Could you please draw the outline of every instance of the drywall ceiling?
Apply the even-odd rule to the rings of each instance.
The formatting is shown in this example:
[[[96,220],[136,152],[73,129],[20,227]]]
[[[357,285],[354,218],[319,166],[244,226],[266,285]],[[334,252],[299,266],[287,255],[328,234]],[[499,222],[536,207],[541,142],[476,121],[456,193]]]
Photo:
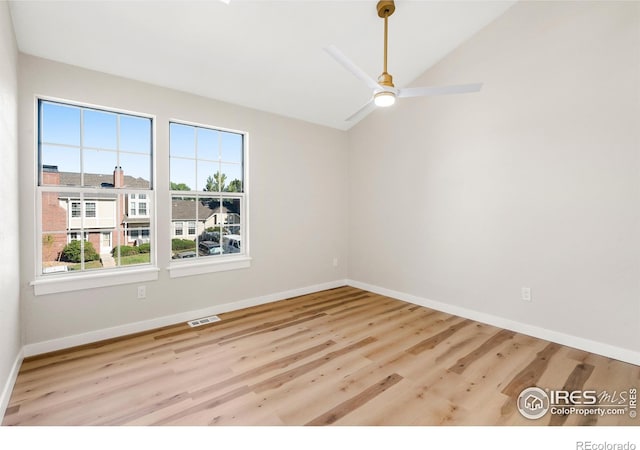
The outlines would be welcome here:
[[[207,97],[340,129],[348,129],[355,123],[344,121],[371,97],[369,89],[330,57],[323,49],[332,43],[375,79],[382,71],[383,21],[377,15],[375,0],[359,1],[261,1],[231,0],[229,4],[216,0],[187,1],[153,0],[119,1],[11,1],[10,7],[19,50],[24,53],[196,94]],[[397,87],[405,87],[435,63],[505,11],[515,1],[409,1],[397,0],[395,13],[389,20],[389,70]],[[466,79],[462,75],[451,84],[483,81]]]

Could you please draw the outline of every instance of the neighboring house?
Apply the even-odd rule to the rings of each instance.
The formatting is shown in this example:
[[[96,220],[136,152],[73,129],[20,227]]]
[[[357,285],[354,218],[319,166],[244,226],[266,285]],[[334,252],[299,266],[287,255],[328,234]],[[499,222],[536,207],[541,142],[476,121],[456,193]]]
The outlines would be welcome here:
[[[217,206],[212,208],[210,204],[199,202],[189,199],[174,199],[172,203],[172,216],[171,237],[181,239],[190,239],[195,240],[197,236],[208,230],[212,230],[220,227],[224,228],[226,232],[238,232],[232,228],[239,228],[240,220],[240,215],[233,212],[224,206]]]
[[[100,174],[84,174],[81,181],[79,173],[67,172],[59,172],[56,165],[43,166],[42,175],[42,183],[46,186],[85,186],[104,188],[104,193],[86,194],[81,201],[80,195],[52,191],[43,193],[42,204],[43,262],[59,261],[61,252],[70,241],[82,239],[92,243],[97,252],[101,254],[110,253],[115,245],[137,245],[150,242],[150,224],[151,204],[147,193],[119,193],[117,188],[140,189],[149,189],[149,180],[125,175],[123,170],[117,167],[111,176]],[[227,233],[239,233],[240,215],[223,206],[212,207],[205,203],[197,203],[193,200],[174,199],[172,205],[172,238],[190,239],[194,240],[205,231],[221,228]],[[121,195],[119,207],[117,199]]]
[[[43,261],[54,261],[59,259],[60,253],[67,244],[73,240],[83,239],[92,243],[97,252],[102,254],[111,252],[114,245],[133,245],[149,241],[150,213],[150,204],[147,194],[119,194],[115,188],[149,189],[149,180],[124,175],[122,168],[116,168],[112,176],[84,173],[82,181],[79,173],[67,172],[59,172],[57,166],[44,166],[42,172],[42,185],[86,186],[105,188],[105,194],[85,195],[83,200],[78,196],[53,192],[43,193],[42,209],[43,245]],[[117,195],[123,195],[118,209]],[[121,229],[120,235],[115,234]]]

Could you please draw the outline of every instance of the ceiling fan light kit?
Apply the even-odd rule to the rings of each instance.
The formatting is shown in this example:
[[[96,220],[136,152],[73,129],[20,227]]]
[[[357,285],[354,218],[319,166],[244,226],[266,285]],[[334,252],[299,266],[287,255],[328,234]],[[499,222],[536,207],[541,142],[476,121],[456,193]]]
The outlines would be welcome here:
[[[374,94],[374,102],[376,106],[381,107],[388,107],[394,104],[396,100],[396,96],[394,92],[388,91],[383,90]]]
[[[393,77],[387,70],[388,18],[395,12],[395,4],[393,0],[380,0],[376,7],[378,16],[384,19],[384,45],[383,72],[378,78],[377,82],[355,64],[333,45],[324,49],[346,69],[366,84],[373,91],[372,98],[361,108],[346,120],[350,121],[363,116],[371,110],[372,106],[385,107],[393,105],[398,97],[415,97],[476,92],[481,89],[482,83],[463,85],[436,87],[410,88],[396,89],[393,83]]]

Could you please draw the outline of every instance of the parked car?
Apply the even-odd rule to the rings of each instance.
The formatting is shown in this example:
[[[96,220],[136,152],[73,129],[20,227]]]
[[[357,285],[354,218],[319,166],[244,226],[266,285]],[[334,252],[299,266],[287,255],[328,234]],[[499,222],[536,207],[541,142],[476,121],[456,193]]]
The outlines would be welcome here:
[[[224,253],[241,253],[241,236],[236,234],[231,234],[229,235],[223,235],[223,245]]]
[[[196,256],[196,252],[194,251],[184,251],[174,254],[173,259],[193,258],[197,257]]]
[[[200,239],[203,241],[212,241],[216,243],[218,243],[220,239],[220,233],[216,231],[210,232],[205,231],[200,235]]]
[[[223,253],[223,249],[218,242],[210,241],[201,241],[198,247],[198,253],[200,256],[219,255]]]

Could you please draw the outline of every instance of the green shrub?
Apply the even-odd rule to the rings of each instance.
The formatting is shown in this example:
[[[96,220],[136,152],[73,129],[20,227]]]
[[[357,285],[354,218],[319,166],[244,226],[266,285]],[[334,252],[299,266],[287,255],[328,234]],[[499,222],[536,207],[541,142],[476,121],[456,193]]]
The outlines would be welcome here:
[[[175,251],[179,251],[183,250],[194,249],[196,245],[195,241],[187,239],[181,239],[175,238],[173,239],[172,240],[172,250]]]
[[[61,260],[74,263],[81,263],[81,247],[82,243],[78,240],[74,240],[67,244],[64,248],[61,253]],[[94,261],[99,260],[99,255],[96,251],[91,242],[85,241],[84,244],[84,261]]]
[[[150,253],[151,247],[150,243],[144,243],[137,246],[137,248],[139,253],[142,254]]]
[[[112,251],[112,255],[117,258],[118,250],[121,257],[122,257],[134,255],[139,253],[139,251],[138,247],[130,246],[126,246],[122,245],[124,246],[118,246],[114,247]]]

